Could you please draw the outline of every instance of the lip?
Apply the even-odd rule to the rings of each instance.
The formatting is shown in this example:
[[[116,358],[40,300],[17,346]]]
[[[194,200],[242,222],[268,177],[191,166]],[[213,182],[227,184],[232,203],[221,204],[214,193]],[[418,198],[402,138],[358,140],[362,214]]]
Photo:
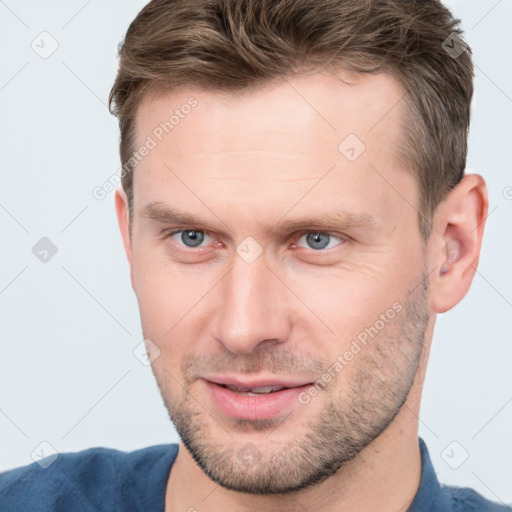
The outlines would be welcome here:
[[[299,406],[298,396],[313,384],[272,378],[263,379],[243,380],[233,377],[222,376],[218,378],[214,377],[203,379],[211,399],[218,410],[226,416],[233,419],[254,420],[262,420],[274,418],[287,412],[294,406]],[[231,385],[243,389],[274,386],[283,386],[286,388],[279,391],[255,396],[243,395],[227,388],[222,385]]]

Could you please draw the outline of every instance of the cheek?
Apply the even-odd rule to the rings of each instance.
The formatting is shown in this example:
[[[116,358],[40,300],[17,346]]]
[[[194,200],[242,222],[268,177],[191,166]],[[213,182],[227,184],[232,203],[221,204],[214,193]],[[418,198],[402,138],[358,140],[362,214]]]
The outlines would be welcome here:
[[[187,275],[180,266],[172,262],[169,255],[166,251],[165,244],[160,242],[151,241],[150,235],[141,235],[133,245],[133,269],[135,289],[136,294],[141,297],[146,301],[153,301],[156,307],[168,301],[169,298],[173,298],[183,292],[187,287]]]
[[[154,362],[161,379],[166,379],[164,368],[176,375],[179,373],[179,365],[186,354],[193,348],[207,328],[208,315],[204,313],[209,299],[206,293],[212,286],[205,275],[196,273],[195,277],[191,277],[191,272],[180,271],[179,266],[165,261],[158,251],[143,253],[139,252],[134,255],[134,287],[138,302],[144,337],[154,342],[160,350],[160,357]]]
[[[344,351],[346,346],[356,337],[367,328],[380,321],[380,317],[390,310],[391,317],[394,313],[393,305],[397,303],[402,304],[406,285],[400,278],[393,278],[393,272],[385,268],[373,266],[360,266],[349,271],[332,272],[328,278],[316,279],[303,279],[290,284],[290,288],[294,289],[310,311],[309,314],[303,307],[299,310],[305,312],[302,320],[307,320],[307,324],[314,330],[318,327],[317,335],[323,332],[334,338],[334,343],[325,344],[326,347],[332,347],[331,352],[338,351],[335,356]]]
[[[186,305],[189,288],[178,280],[173,278],[174,273],[169,271],[164,263],[160,262],[149,253],[143,254],[139,251],[134,254],[133,267],[134,289],[138,301],[143,328],[146,336],[161,341],[166,338],[168,332],[179,320],[185,314],[184,307]]]

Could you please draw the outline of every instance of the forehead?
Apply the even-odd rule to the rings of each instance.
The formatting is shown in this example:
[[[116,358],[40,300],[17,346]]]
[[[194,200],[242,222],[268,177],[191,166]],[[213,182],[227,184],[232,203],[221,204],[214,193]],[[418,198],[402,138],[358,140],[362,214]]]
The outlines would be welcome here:
[[[286,142],[283,137],[275,138],[277,134],[288,133],[289,145],[300,146],[309,153],[319,137],[325,142],[324,146],[338,151],[338,143],[351,132],[372,149],[399,142],[403,114],[403,92],[397,81],[388,74],[364,74],[338,69],[336,71],[299,74],[293,77],[282,77],[255,87],[233,92],[182,87],[172,92],[148,95],[143,99],[137,113],[136,130],[137,147],[143,143],[146,136],[156,131],[156,137],[160,134],[166,139],[165,143],[179,152],[188,152],[192,149],[197,150],[196,140],[201,140],[201,151],[254,151],[259,143],[270,151],[276,150]],[[168,131],[160,132],[157,127],[171,121],[172,137],[166,137]],[[192,110],[187,106],[192,97],[198,103]]]
[[[301,195],[311,184],[323,180],[314,192],[319,194],[324,187],[326,194],[341,196],[345,205],[361,210],[361,201],[371,201],[375,214],[379,208],[392,209],[397,190],[410,185],[410,173],[404,172],[397,146],[401,139],[404,109],[403,92],[396,80],[387,74],[360,74],[338,69],[334,72],[301,74],[235,93],[187,87],[144,98],[137,113],[136,148],[142,147],[150,137],[153,142],[152,149],[136,167],[134,176],[135,200],[140,206],[150,201],[179,201],[175,191],[184,185],[177,176],[187,176],[187,184],[193,184],[210,205],[227,196],[234,203],[239,196],[255,207],[262,198],[286,203],[288,195]],[[393,186],[383,190],[383,179],[381,175]],[[417,204],[415,198],[410,197],[410,203]],[[410,194],[403,189],[400,194]]]

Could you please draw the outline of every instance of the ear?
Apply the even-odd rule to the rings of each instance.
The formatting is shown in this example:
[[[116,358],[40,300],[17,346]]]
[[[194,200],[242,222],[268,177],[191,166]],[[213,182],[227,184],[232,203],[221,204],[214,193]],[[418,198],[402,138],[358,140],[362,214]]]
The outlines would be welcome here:
[[[134,287],[133,272],[133,257],[131,235],[130,231],[129,214],[128,199],[122,187],[118,187],[115,192],[115,204],[118,222],[119,227],[123,242],[130,269],[130,277],[132,288]]]
[[[474,174],[465,176],[457,186],[453,188],[436,212],[431,240],[429,244],[431,268],[435,267],[431,283],[429,300],[431,309],[434,313],[442,313],[452,308],[461,301],[468,291],[477,268],[485,223],[488,212],[488,196],[485,181],[481,176]]]

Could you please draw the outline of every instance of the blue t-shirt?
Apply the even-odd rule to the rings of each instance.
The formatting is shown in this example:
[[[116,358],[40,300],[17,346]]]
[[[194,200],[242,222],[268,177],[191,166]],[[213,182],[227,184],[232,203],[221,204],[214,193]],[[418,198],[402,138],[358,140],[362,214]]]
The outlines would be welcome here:
[[[74,453],[61,453],[49,467],[43,470],[44,460],[0,474],[0,511],[8,512],[164,512],[165,491],[170,470],[178,452],[178,444],[164,444],[150,447],[126,453],[118,450],[102,448],[93,448]],[[426,444],[419,438],[422,463],[422,471],[419,489],[408,512],[498,512],[511,511],[512,507],[489,501],[472,489],[440,485],[432,466]]]

